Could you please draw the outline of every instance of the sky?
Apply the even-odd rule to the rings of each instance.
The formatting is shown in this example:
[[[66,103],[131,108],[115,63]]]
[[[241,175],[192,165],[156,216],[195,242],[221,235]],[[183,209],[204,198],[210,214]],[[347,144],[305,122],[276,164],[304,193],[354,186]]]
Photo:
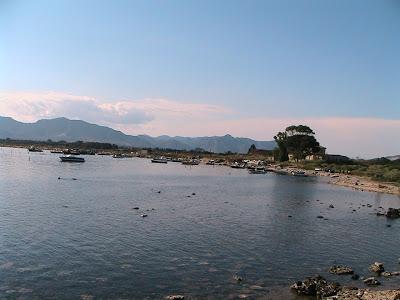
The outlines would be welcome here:
[[[162,1],[38,0],[32,1],[0,0],[0,115],[12,117],[19,121],[32,122],[43,118],[66,117],[108,126],[130,134],[205,136],[228,134],[270,141],[276,133],[293,124],[306,124],[313,128],[319,141],[332,153],[364,158],[400,154],[400,2],[396,0],[336,0],[216,1],[166,0]]]

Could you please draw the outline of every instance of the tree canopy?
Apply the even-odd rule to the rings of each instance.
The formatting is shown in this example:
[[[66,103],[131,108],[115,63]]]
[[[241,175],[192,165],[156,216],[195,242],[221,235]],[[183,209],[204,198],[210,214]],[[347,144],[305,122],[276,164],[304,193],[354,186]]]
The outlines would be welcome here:
[[[286,128],[284,132],[278,132],[274,139],[276,142],[279,150],[278,159],[280,161],[284,161],[288,160],[288,154],[291,153],[296,160],[303,159],[309,155],[318,153],[320,150],[320,146],[319,142],[315,139],[315,133],[309,126],[303,125],[291,125]]]

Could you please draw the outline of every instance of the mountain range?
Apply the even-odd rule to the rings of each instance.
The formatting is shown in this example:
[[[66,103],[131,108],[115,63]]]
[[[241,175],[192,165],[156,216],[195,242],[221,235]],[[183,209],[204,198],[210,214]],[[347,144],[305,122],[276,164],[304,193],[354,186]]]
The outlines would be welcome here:
[[[153,137],[146,135],[128,135],[108,127],[89,123],[81,120],[71,120],[66,118],[44,119],[38,121],[34,123],[25,123],[17,121],[9,117],[0,117],[0,139],[4,139],[8,138],[12,139],[45,141],[49,139],[56,141],[65,141],[69,142],[80,141],[111,143],[121,146],[125,146],[143,148],[157,148],[183,150],[192,150],[198,148],[217,153],[224,153],[229,151],[239,153],[247,153],[249,147],[253,144],[259,149],[272,150],[275,146],[275,141],[257,141],[247,138],[242,138],[234,137],[228,134],[224,136],[198,137],[163,136]]]

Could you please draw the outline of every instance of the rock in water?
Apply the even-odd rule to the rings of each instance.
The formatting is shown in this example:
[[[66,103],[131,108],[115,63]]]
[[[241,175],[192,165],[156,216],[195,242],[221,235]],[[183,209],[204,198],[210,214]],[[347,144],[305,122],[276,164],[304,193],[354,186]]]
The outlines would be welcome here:
[[[368,278],[362,281],[368,286],[375,286],[380,285],[380,283],[375,277],[371,277],[369,278]]]
[[[386,213],[386,217],[389,218],[400,218],[400,208],[398,209],[393,208],[389,208],[387,212]]]
[[[164,299],[171,300],[183,300],[186,298],[182,295],[171,295],[169,296],[168,296]]]
[[[375,263],[369,266],[369,270],[372,272],[374,272],[378,274],[380,274],[385,271],[384,268],[383,264],[379,262],[375,262]]]
[[[344,275],[353,274],[354,272],[351,268],[346,266],[334,265],[329,270],[330,273],[340,275]]]
[[[300,295],[313,296],[326,297],[336,295],[341,289],[340,284],[335,282],[328,282],[321,276],[318,275],[314,277],[307,278],[303,281],[299,281],[292,285],[290,288],[296,290],[297,294]]]

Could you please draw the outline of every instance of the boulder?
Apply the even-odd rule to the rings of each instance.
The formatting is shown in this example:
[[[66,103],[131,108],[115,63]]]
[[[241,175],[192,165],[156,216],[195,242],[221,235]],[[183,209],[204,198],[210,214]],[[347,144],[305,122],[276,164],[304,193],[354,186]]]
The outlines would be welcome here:
[[[369,266],[369,270],[372,272],[374,272],[378,274],[380,274],[385,271],[384,268],[383,264],[379,262],[377,262],[373,263],[373,264]]]
[[[333,265],[329,270],[330,273],[340,275],[344,275],[353,274],[354,272],[350,267],[337,265]]]

